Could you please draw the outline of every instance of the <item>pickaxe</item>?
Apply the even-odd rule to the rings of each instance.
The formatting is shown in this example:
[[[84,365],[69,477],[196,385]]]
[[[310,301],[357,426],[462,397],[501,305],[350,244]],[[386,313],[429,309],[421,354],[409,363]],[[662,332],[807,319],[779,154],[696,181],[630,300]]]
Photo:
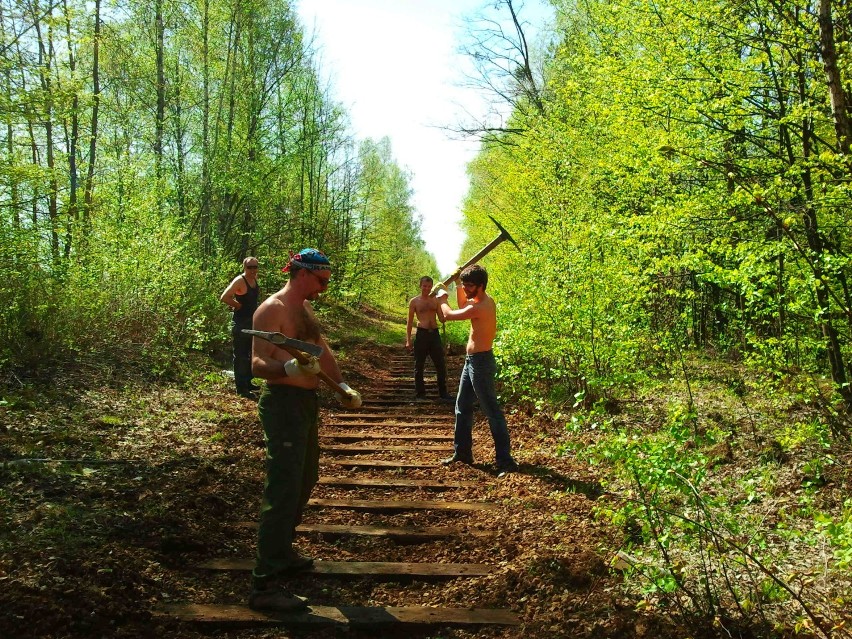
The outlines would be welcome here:
[[[509,241],[519,250],[521,249],[508,232],[496,219],[489,215],[488,216],[500,231],[500,234],[463,265],[456,270],[448,279],[433,286],[430,295],[434,295],[440,288],[448,286],[451,282],[455,280],[464,269],[476,263],[480,260],[497,246],[505,240]]]
[[[248,329],[242,329],[243,333],[268,341],[285,350],[292,355],[301,364],[305,364],[309,362],[311,356],[318,357],[322,354],[322,346],[288,337],[281,332],[260,331]],[[317,376],[338,394],[347,395],[346,391],[328,375],[321,369]]]

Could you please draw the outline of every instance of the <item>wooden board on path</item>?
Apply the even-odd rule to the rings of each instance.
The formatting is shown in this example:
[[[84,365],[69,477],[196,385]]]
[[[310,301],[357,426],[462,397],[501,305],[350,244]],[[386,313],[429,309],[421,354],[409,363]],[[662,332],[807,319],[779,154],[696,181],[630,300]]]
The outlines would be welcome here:
[[[413,396],[409,397],[385,398],[374,398],[364,399],[362,407],[386,407],[417,404],[419,406],[435,406],[438,402],[419,401]]]
[[[367,427],[372,428],[382,427],[383,428],[428,429],[441,429],[445,431],[452,430],[453,426],[450,421],[442,422],[430,416],[427,421],[419,421],[405,417],[401,418],[397,415],[394,419],[386,421],[354,421],[334,420],[324,424],[325,427],[344,428],[363,428]]]
[[[308,507],[321,508],[339,508],[356,510],[379,511],[431,510],[454,511],[488,511],[500,509],[497,504],[486,502],[460,502],[433,500],[408,501],[404,500],[363,500],[323,499],[313,498],[308,501]]]
[[[348,453],[353,454],[383,452],[406,452],[410,453],[429,452],[441,453],[442,452],[452,452],[452,446],[444,445],[431,445],[413,446],[391,445],[365,444],[359,444],[357,445],[321,445],[321,451],[329,453]]]
[[[370,399],[403,399],[413,401],[417,398],[413,388],[404,387],[396,385],[385,386],[385,390],[370,394]],[[437,390],[433,391],[431,389],[426,391],[426,395],[427,399],[437,402],[439,398]]]
[[[398,407],[400,408],[375,406],[371,407],[364,407],[344,413],[333,413],[328,416],[334,419],[355,419],[359,416],[368,419],[391,419],[396,416],[417,419],[428,419],[438,417],[451,418],[453,410],[450,405],[436,402],[432,403],[427,401]]]
[[[336,537],[351,536],[358,536],[387,538],[403,544],[411,544],[455,537],[490,537],[496,533],[492,530],[482,530],[474,528],[447,526],[406,526],[398,527],[363,525],[333,524],[315,523],[317,524],[300,524],[296,530],[297,534],[302,535],[318,534]],[[248,529],[257,529],[258,522],[238,522],[237,527]]]
[[[302,524],[297,527],[297,534],[319,534],[337,536],[360,536],[386,538],[392,539],[400,543],[414,543],[456,537],[486,537],[495,535],[494,531],[487,531],[457,527],[427,526],[394,527],[380,526],[328,524]],[[255,529],[258,524],[254,524]]]
[[[378,488],[419,488],[437,490],[444,490],[476,486],[481,482],[471,480],[465,481],[428,480],[410,479],[386,479],[324,476],[319,478],[318,484],[342,486]]]
[[[312,566],[296,574],[303,575],[336,577],[347,576],[364,576],[390,578],[432,578],[436,579],[486,576],[493,572],[493,567],[483,564],[453,563],[418,563],[396,562],[363,562],[315,561]],[[251,571],[255,564],[255,559],[217,559],[198,565],[202,569],[224,571]]]
[[[443,441],[453,441],[454,438],[452,433],[441,434],[431,433],[398,433],[376,432],[355,432],[333,431],[319,434],[320,439],[331,439],[347,441],[368,440],[420,440]]]
[[[372,426],[379,426],[389,422],[402,422],[419,426],[425,426],[429,424],[440,424],[445,425],[449,423],[452,427],[453,415],[439,415],[432,413],[416,413],[394,411],[396,412],[379,414],[373,413],[354,413],[347,415],[336,413],[323,420],[323,424],[368,424]]]
[[[438,468],[443,465],[439,462],[400,462],[383,460],[347,458],[333,459],[323,459],[322,463],[333,465],[348,467],[379,468],[387,469],[408,468]]]
[[[414,402],[401,404],[399,409],[395,409],[394,406],[378,405],[366,405],[366,403],[357,409],[360,413],[370,415],[395,414],[404,411],[409,414],[415,410],[419,414],[425,414],[427,411],[431,413],[442,413],[450,415],[452,411],[450,404],[428,402]],[[355,412],[351,414],[359,414]],[[341,414],[334,414],[338,416]]]
[[[415,606],[395,607],[344,607],[312,606],[305,611],[289,613],[273,613],[254,611],[245,605],[229,604],[187,604],[174,603],[157,605],[152,611],[152,616],[175,618],[181,621],[205,624],[243,626],[283,626],[289,628],[311,628],[330,627],[375,630],[389,630],[398,626],[472,626],[491,625],[514,626],[520,625],[521,621],[512,611],[504,609],[461,608],[440,608]]]

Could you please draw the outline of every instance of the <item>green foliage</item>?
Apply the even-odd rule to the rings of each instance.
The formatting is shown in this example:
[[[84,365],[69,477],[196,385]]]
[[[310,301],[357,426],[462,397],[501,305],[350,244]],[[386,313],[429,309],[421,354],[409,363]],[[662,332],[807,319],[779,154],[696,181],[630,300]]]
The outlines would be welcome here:
[[[824,533],[833,547],[836,566],[839,570],[849,570],[852,566],[852,498],[844,501],[842,512],[837,520],[826,514],[821,513],[816,516],[817,529]]]
[[[800,448],[805,445],[815,444],[817,447],[826,448],[830,447],[830,432],[829,428],[822,419],[815,418],[807,422],[798,421],[786,426],[778,438],[779,443],[784,447],[790,449]]]
[[[284,0],[164,5],[161,35],[150,23],[151,5],[134,1],[111,9],[73,0],[50,8],[47,14],[3,8],[3,33],[19,33],[14,46],[3,47],[0,63],[16,72],[3,75],[3,161],[0,168],[0,364],[9,370],[35,369],[68,358],[134,363],[154,375],[181,375],[187,351],[214,352],[228,340],[226,311],[217,298],[247,254],[260,257],[262,289],[268,294],[285,283],[279,272],[291,250],[313,245],[331,255],[336,277],[328,296],[355,307],[363,302],[398,310],[412,281],[436,268],[420,237],[419,220],[413,210],[408,176],[394,161],[388,141],[363,143],[357,151],[347,128],[345,111],[328,96],[291,5]],[[43,36],[49,31],[35,20],[57,21],[64,29],[51,29],[49,47]],[[94,31],[96,6],[100,7],[97,37]]]
[[[528,108],[519,98],[504,133],[493,133],[470,168],[472,184],[464,209],[467,252],[488,239],[490,214],[502,220],[523,246],[522,254],[502,249],[487,257],[497,300],[506,299],[502,339],[506,381],[519,396],[569,397],[580,389],[599,397],[671,368],[689,346],[710,347],[744,357],[755,369],[782,376],[789,370],[828,371],[846,405],[852,403],[847,384],[852,328],[847,282],[850,264],[848,166],[840,162],[834,124],[825,105],[826,88],[822,62],[807,53],[819,50],[815,13],[805,8],[780,12],[777,4],[760,2],[745,6],[714,2],[656,5],[610,0],[584,3],[556,2],[558,43],[545,69],[541,108]],[[518,276],[534,280],[534,285],[517,287]],[[840,57],[841,74],[848,74],[848,60]],[[765,141],[786,139],[780,148]]]
[[[420,277],[427,274],[437,279],[437,268],[433,257],[426,252],[424,243],[420,236],[420,219],[415,214],[411,201],[410,176],[397,165],[393,158],[389,139],[385,138],[378,142],[368,140],[362,143],[359,150],[359,188],[348,250],[351,257],[345,281],[341,283],[343,298],[355,303],[365,302],[383,309],[407,312],[408,291],[418,291],[417,286]]]
[[[747,455],[738,465],[716,464],[719,447],[730,446],[731,431],[714,420],[700,419],[691,401],[669,400],[664,410],[636,421],[607,415],[601,404],[583,410],[580,395],[574,412],[556,417],[566,420],[567,443],[562,450],[600,467],[600,475],[606,478],[606,498],[596,501],[596,513],[624,531],[624,546],[619,564],[626,572],[625,588],[644,597],[646,603],[680,618],[724,618],[755,622],[784,615],[792,626],[791,608],[798,609],[797,622],[811,628],[834,616],[840,602],[828,603],[820,589],[814,589],[813,574],[837,575],[845,584],[849,552],[849,501],[839,511],[823,512],[816,505],[825,499],[825,482],[838,477],[834,453],[823,443],[831,443],[828,429],[821,420],[800,420],[782,429],[778,440],[798,452],[795,465],[777,441],[778,453],[755,458],[752,466]],[[834,564],[822,565],[822,551],[829,543],[834,550]],[[704,403],[711,398],[695,382]],[[791,494],[790,478],[799,483]],[[803,561],[803,557],[812,555],[815,561]]]

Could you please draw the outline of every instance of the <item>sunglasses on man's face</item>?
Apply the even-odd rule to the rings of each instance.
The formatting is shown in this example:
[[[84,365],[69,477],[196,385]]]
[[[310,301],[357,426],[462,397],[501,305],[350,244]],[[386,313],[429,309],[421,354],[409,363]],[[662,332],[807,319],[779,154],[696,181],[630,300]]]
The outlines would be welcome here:
[[[323,287],[327,287],[329,283],[330,279],[330,277],[322,277],[318,275],[318,274],[311,270],[307,271],[316,278]]]

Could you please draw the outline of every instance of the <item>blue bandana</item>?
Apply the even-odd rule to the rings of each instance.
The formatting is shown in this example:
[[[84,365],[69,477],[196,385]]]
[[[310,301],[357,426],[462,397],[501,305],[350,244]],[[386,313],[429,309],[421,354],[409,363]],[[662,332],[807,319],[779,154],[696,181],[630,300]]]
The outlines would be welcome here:
[[[325,254],[316,249],[310,248],[306,248],[295,254],[290,253],[290,259],[288,263],[282,270],[284,272],[289,272],[292,264],[294,264],[301,268],[312,270],[330,270],[331,266],[329,259]]]

